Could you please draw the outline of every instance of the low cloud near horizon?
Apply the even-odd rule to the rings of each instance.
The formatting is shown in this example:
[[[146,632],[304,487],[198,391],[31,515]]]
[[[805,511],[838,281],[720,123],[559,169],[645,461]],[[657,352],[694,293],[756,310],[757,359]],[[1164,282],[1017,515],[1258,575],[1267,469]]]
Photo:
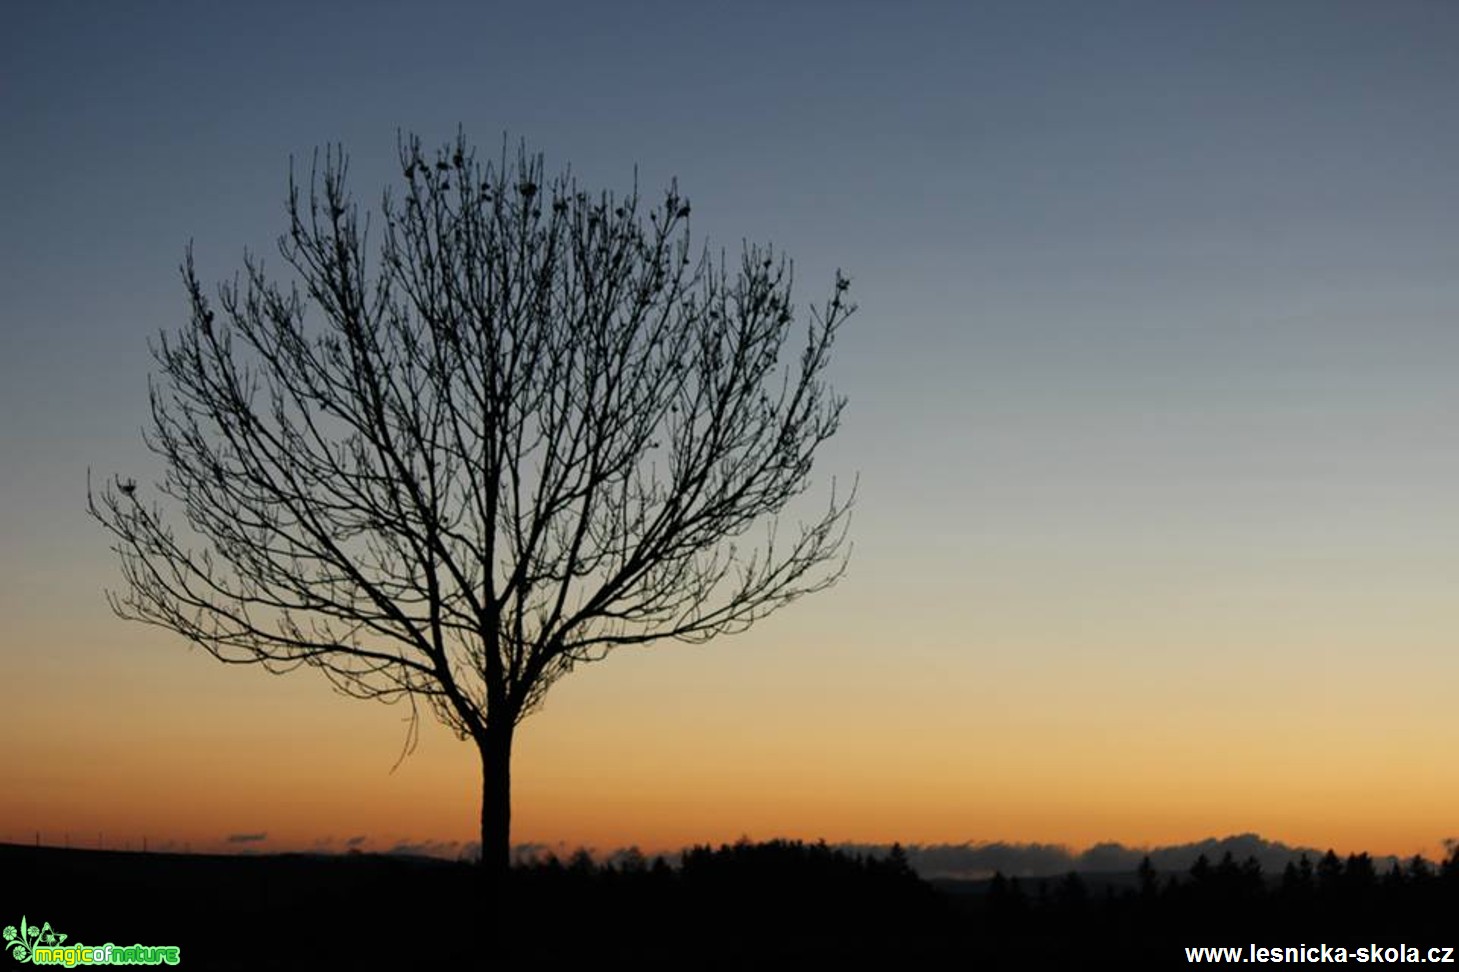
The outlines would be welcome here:
[[[226,842],[231,844],[252,843],[261,842],[267,839],[267,832],[258,832],[256,833],[241,833],[229,834],[226,838]]]
[[[449,841],[427,840],[419,841],[401,840],[394,844],[386,853],[392,855],[421,856],[454,859],[458,859],[464,856],[462,843],[458,841]],[[478,845],[468,845],[474,847]]]

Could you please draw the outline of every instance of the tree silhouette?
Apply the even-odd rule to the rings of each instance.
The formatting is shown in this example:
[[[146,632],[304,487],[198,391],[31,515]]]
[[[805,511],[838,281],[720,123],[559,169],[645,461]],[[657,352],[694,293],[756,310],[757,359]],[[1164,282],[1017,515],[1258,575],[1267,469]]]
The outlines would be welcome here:
[[[255,663],[277,672],[313,665],[344,694],[410,705],[410,747],[420,704],[480,751],[482,864],[497,877],[509,868],[510,760],[514,730],[561,675],[618,647],[666,639],[697,642],[740,630],[802,595],[827,588],[844,571],[851,496],[831,486],[828,504],[789,538],[775,526],[809,486],[814,450],[836,432],[844,403],[822,380],[837,330],[852,310],[840,272],[824,305],[811,308],[800,351],[787,347],[795,317],[789,261],[768,249],[747,246],[734,268],[689,244],[689,204],[672,183],[658,206],[642,206],[636,187],[625,196],[582,192],[568,172],[546,180],[540,155],[482,163],[462,136],[432,153],[414,135],[399,142],[403,195],[383,194],[377,256],[346,184],[347,158],[339,147],[316,154],[306,193],[291,173],[281,255],[298,277],[289,287],[271,282],[261,261],[245,253],[243,277],[207,296],[189,250],[182,268],[191,321],[155,345],[148,446],[166,466],[155,497],[121,477],[87,496],[89,510],[113,535],[127,588],[107,594],[116,614],[178,632],[225,662]]]
[[[1137,869],[1138,891],[1140,899],[1147,904],[1156,900],[1160,890],[1159,877],[1150,856],[1147,854],[1142,857]]]

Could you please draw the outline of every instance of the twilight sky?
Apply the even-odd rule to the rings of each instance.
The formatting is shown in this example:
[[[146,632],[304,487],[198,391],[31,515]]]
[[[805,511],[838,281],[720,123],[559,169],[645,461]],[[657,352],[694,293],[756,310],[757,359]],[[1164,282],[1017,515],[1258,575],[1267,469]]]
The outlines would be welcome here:
[[[475,749],[430,725],[417,752],[391,773],[405,735],[401,710],[338,698],[314,672],[281,677],[222,665],[168,633],[115,620],[101,594],[120,579],[103,530],[85,516],[86,469],[152,480],[161,473],[142,445],[150,339],[187,321],[178,265],[190,239],[204,280],[232,278],[245,248],[274,256],[290,158],[343,142],[357,198],[370,205],[397,172],[396,129],[444,143],[460,124],[485,153],[519,137],[588,187],[656,193],[674,176],[693,203],[695,237],[735,252],[743,239],[773,243],[795,259],[799,305],[821,300],[840,266],[860,307],[841,339],[831,377],[851,402],[817,477],[861,475],[850,574],[734,640],[623,651],[560,682],[517,737],[514,834],[518,841],[660,848],[740,837],[921,842],[1175,843],[1248,830],[1293,844],[1411,855],[1458,834],[1459,678],[1459,183],[1459,5],[1434,2],[1158,3],[105,4],[10,3],[1,17],[0,422],[0,838],[227,846],[227,835],[266,834],[264,849],[464,841],[474,836],[479,786]]]

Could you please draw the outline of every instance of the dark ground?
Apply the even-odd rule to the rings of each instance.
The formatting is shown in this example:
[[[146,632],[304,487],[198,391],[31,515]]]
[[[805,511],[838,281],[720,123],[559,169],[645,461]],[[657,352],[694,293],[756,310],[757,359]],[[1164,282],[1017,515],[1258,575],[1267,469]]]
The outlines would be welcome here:
[[[1199,864],[1190,874],[1068,878],[1043,881],[929,884],[914,876],[902,861],[856,858],[822,845],[776,842],[691,850],[677,868],[661,863],[599,868],[582,859],[519,868],[501,905],[493,906],[474,869],[458,863],[383,855],[184,855],[71,850],[0,844],[0,926],[49,923],[69,944],[180,945],[183,969],[481,968],[486,969],[575,969],[609,965],[636,969],[929,968],[987,969],[1186,968],[1184,945],[1310,944],[1459,945],[1459,854],[1441,867],[1376,875],[1361,856],[1325,859],[1309,869],[1271,877],[1232,861]]]

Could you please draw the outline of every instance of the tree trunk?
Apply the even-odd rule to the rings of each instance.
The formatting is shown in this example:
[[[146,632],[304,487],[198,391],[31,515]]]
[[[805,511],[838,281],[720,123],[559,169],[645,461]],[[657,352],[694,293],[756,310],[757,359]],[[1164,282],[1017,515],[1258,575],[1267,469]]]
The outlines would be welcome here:
[[[506,726],[488,726],[477,740],[482,762],[481,845],[481,865],[488,889],[494,895],[502,890],[510,870],[510,829],[511,807],[510,761],[514,727],[511,721],[503,720]]]

